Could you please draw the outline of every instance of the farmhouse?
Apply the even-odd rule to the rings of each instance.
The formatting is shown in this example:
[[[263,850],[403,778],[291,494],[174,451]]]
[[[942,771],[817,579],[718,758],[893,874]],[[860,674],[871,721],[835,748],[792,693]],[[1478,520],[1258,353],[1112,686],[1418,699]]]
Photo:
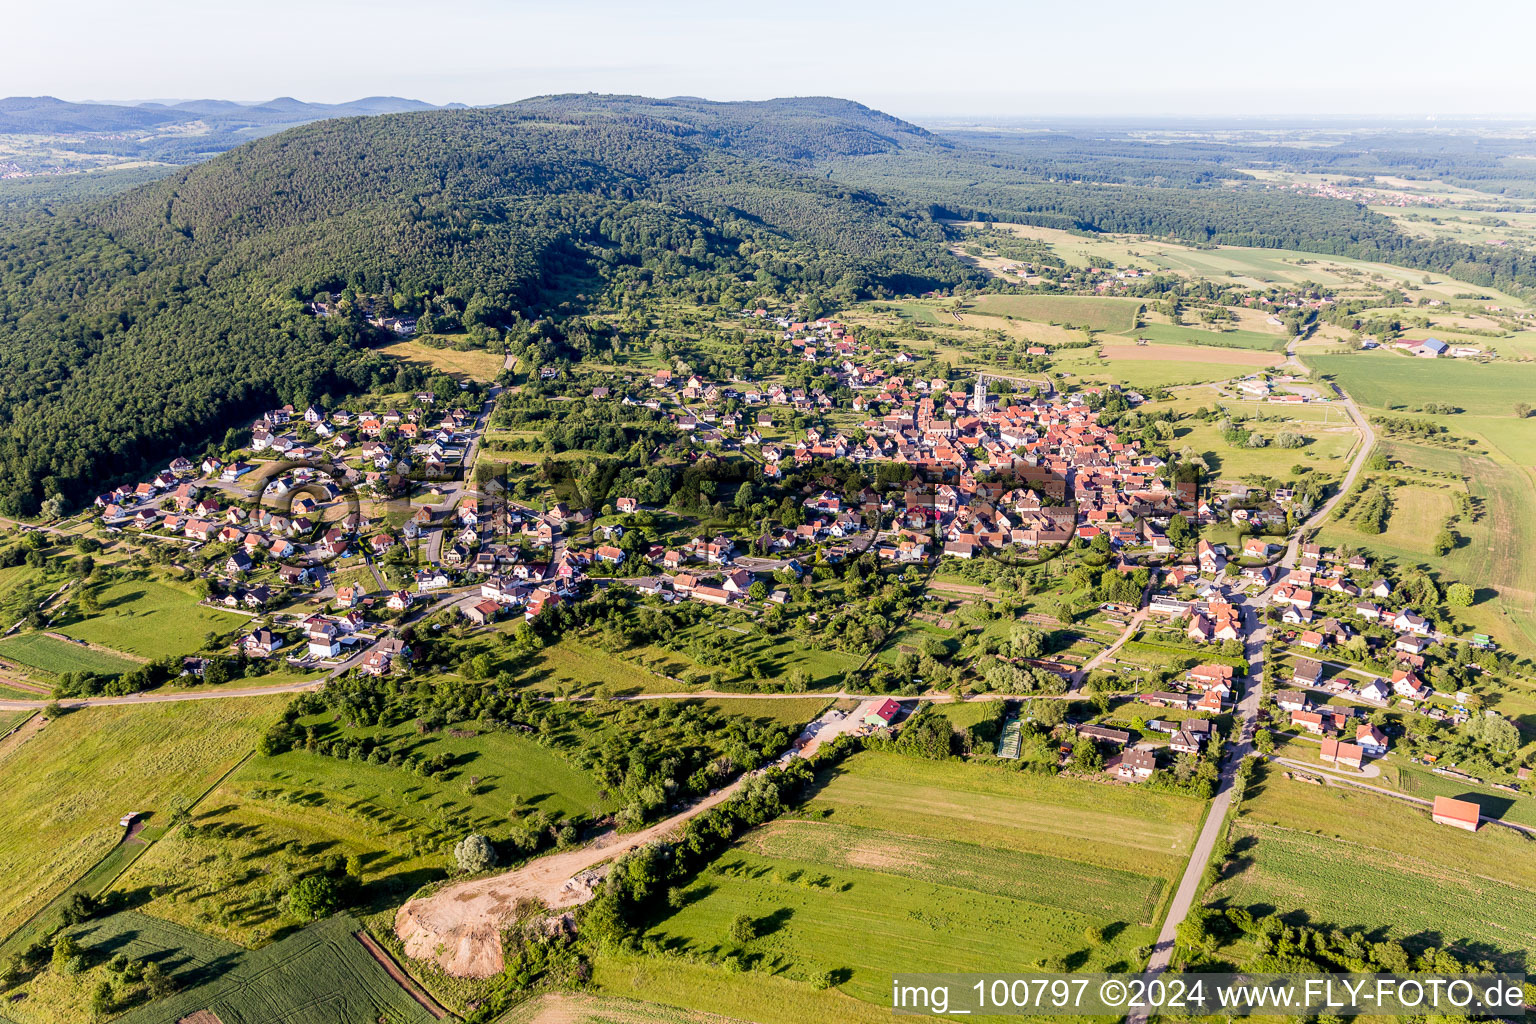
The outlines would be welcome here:
[[[1077,735],[1094,741],[1109,743],[1119,746],[1124,746],[1130,740],[1130,734],[1125,731],[1097,725],[1079,725],[1076,730]]]
[[[901,712],[901,706],[897,701],[888,698],[877,707],[866,714],[863,723],[873,728],[889,727]]]
[[[1437,796],[1434,801],[1432,811],[1432,819],[1435,823],[1447,825],[1469,831],[1477,831],[1480,820],[1480,807],[1476,802],[1441,796]]]
[[[1322,761],[1359,770],[1362,766],[1364,754],[1362,748],[1354,744],[1331,739],[1322,740],[1321,755]]]

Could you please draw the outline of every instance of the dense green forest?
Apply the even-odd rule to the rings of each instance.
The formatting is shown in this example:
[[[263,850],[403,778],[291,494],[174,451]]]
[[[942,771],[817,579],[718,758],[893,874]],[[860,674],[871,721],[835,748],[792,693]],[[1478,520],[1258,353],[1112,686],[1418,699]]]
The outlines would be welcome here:
[[[861,299],[986,286],[987,277],[951,256],[947,216],[1007,219],[1092,231],[1121,231],[1381,259],[1511,289],[1536,288],[1536,261],[1518,251],[1410,238],[1358,204],[1259,188],[1226,160],[1209,163],[1198,145],[1156,151],[1124,138],[1089,144],[1052,138],[1032,155],[979,151],[849,101],[821,98],[731,104],[632,97],[562,96],[482,110],[436,110],[321,121],[263,138],[139,188],[77,201],[68,189],[0,216],[0,514],[29,514],[55,493],[74,504],[204,441],[274,402],[304,403],[381,383],[395,371],[371,352],[376,333],[358,316],[316,319],[304,301],[325,290],[381,296],[392,309],[539,349],[541,361],[580,357],[593,313],[637,310],[656,299],[733,309],[763,297],[817,311]],[[1073,170],[1098,163],[1098,181]]]

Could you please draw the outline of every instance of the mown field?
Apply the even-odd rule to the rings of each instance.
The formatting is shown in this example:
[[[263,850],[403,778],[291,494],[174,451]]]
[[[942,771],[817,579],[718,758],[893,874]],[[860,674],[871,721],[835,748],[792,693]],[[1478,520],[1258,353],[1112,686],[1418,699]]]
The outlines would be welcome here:
[[[1273,770],[1252,788],[1233,825],[1234,846],[1244,867],[1212,890],[1211,897],[1234,905],[1271,907],[1284,914],[1299,913],[1321,924],[1361,927],[1415,944],[1469,948],[1481,958],[1489,946],[1501,952],[1508,968],[1524,971],[1531,950],[1536,948],[1536,857],[1531,857],[1531,840],[1504,828],[1486,825],[1475,834],[1431,823],[1427,808],[1382,795],[1284,780]]]
[[[449,375],[483,381],[493,381],[503,369],[504,356],[479,349],[460,351],[450,347],[440,348],[425,344],[420,338],[393,342],[380,347],[379,352]]]
[[[160,580],[119,580],[100,593],[101,611],[86,618],[55,625],[54,629],[68,636],[130,654],[152,659],[195,652],[208,632],[224,633],[249,622],[247,617],[203,607],[189,590]]]
[[[1336,546],[1346,545],[1354,548],[1367,547],[1405,556],[1411,561],[1431,556],[1433,541],[1446,519],[1454,510],[1453,492],[1450,487],[1408,486],[1392,488],[1392,510],[1385,530],[1378,535],[1361,532],[1357,523],[1350,519],[1330,521],[1318,535],[1318,543]]]
[[[537,809],[556,819],[595,816],[610,808],[593,779],[553,751],[519,734],[500,732],[458,738],[442,732],[420,737],[406,724],[389,731],[393,747],[403,743],[419,755],[449,754],[455,763],[439,780],[424,778],[402,768],[358,762],[301,750],[253,758],[212,793],[193,820],[194,830],[177,832],[157,843],[118,883],[126,891],[157,885],[163,893],[145,908],[150,913],[251,946],[274,936],[280,926],[278,900],[288,881],[308,870],[318,858],[332,854],[362,858],[365,905],[374,906],[403,897],[441,874],[451,862],[451,845],[472,830],[502,837],[512,823]]]
[[[1159,347],[1128,345],[1104,346],[1098,350],[1070,350],[1055,358],[1053,365],[1057,371],[1072,374],[1084,383],[1095,384],[1114,383],[1142,391],[1227,380],[1245,375],[1273,360],[1240,350],[1198,349],[1188,346],[1157,346]],[[1236,361],[1221,361],[1226,356],[1236,357]],[[1250,361],[1257,356],[1262,360],[1256,363]],[[1106,358],[1098,358],[1101,350]]]
[[[986,294],[975,298],[966,309],[972,313],[1015,317],[1033,321],[1062,324],[1070,327],[1117,333],[1132,330],[1141,302],[1136,299],[1087,296]]]
[[[750,832],[706,869],[683,894],[682,907],[654,925],[647,935],[669,949],[709,958],[734,957],[752,972],[804,983],[831,972],[842,992],[879,1005],[887,998],[891,970],[983,971],[1004,962],[1018,964],[1057,960],[1070,969],[1129,969],[1139,965],[1139,948],[1150,941],[1174,880],[1182,869],[1203,805],[1195,801],[957,762],[933,762],[868,751],[827,772],[811,801],[793,815]],[[727,1014],[734,1003],[685,994],[710,990],[714,983],[685,986],[667,980],[682,969],[665,963],[645,967],[641,982],[625,990],[628,964],[602,968],[612,992]],[[758,935],[743,944],[731,938],[731,924],[740,914],[752,918]],[[791,998],[814,991],[802,983]],[[717,966],[705,974],[728,976]]]
[[[122,833],[117,820],[129,810],[147,814],[151,824],[163,825],[176,803],[193,801],[255,748],[258,735],[276,718],[288,697],[248,697],[216,701],[127,707],[96,707],[74,711],[52,722],[6,758],[0,810],[8,826],[0,836],[0,876],[9,882],[0,892],[0,935],[8,935],[29,916],[90,869],[117,845]]]
[[[1265,436],[1270,442],[1264,447],[1233,446],[1226,441],[1215,423],[1187,420],[1175,427],[1175,448],[1190,447],[1205,459],[1212,473],[1219,477],[1236,480],[1251,474],[1268,475],[1283,479],[1289,476],[1290,467],[1300,463],[1310,465],[1314,472],[1342,477],[1348,466],[1348,457],[1359,440],[1359,432],[1352,427],[1269,421],[1247,421],[1243,426]],[[1281,432],[1298,433],[1309,440],[1303,448],[1283,449],[1273,442]]]
[[[614,695],[688,691],[694,686],[707,688],[711,665],[698,663],[686,654],[651,645],[611,653],[580,637],[568,635],[515,667],[525,673],[526,685],[536,690],[575,695],[593,695],[601,686]],[[762,666],[767,679],[782,679],[797,668],[810,674],[812,690],[836,687],[862,662],[862,658],[835,651],[824,651],[798,644],[792,637],[757,636],[725,630],[730,643],[721,645],[722,626],[716,622],[689,627],[677,635],[680,640],[699,640],[718,650],[728,650]]]
[[[27,668],[53,675],[71,672],[120,673],[134,669],[138,663],[133,661],[35,632],[13,634],[0,640],[0,657]]]
[[[1383,409],[1404,405],[1411,406],[1430,401],[1451,402],[1482,415],[1507,416],[1514,421],[1514,404],[1536,395],[1536,364],[1496,362],[1487,364],[1456,359],[1417,359],[1390,352],[1365,352],[1346,355],[1307,357],[1307,364],[1321,374],[1333,378],[1361,404]],[[1445,420],[1449,426],[1456,420]]]

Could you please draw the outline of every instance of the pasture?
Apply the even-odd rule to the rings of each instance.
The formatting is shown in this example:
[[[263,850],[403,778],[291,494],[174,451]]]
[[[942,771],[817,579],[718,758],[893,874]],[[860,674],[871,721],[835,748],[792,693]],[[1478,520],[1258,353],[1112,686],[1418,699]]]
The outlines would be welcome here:
[[[177,805],[194,801],[254,749],[259,734],[276,718],[288,697],[247,697],[208,702],[160,704],[141,707],[96,707],[74,711],[52,722],[6,758],[6,784],[0,806],[8,827],[0,836],[0,875],[10,883],[0,893],[0,934],[7,935],[25,919],[81,877],[117,845],[123,833],[117,821],[128,810],[148,814],[151,825],[162,825]]]
[[[127,579],[112,583],[100,592],[100,611],[83,618],[56,624],[54,628],[65,635],[129,654],[151,659],[194,652],[201,646],[207,632],[226,633],[250,621],[246,616],[227,613],[200,605],[196,596],[179,585],[156,579]]]
[[[1530,839],[1491,825],[1472,834],[1432,823],[1427,808],[1384,796],[1340,787],[1313,786],[1281,778],[1277,770],[1262,769],[1233,823],[1233,838],[1241,868],[1216,885],[1208,897],[1243,906],[1266,905],[1284,913],[1303,913],[1318,923],[1379,931],[1411,944],[1466,949],[1465,943],[1484,944],[1500,950],[1509,969],[1525,971],[1530,949],[1536,949],[1536,861],[1529,856]],[[1378,912],[1383,905],[1393,908],[1389,915]]]
[[[1138,299],[1085,296],[1015,294],[986,294],[975,297],[965,311],[969,313],[1018,318],[1031,321],[1062,324],[1068,327],[1115,333],[1130,331],[1134,326],[1141,303]]]
[[[878,1005],[885,996],[893,960],[909,970],[979,971],[999,962],[1030,963],[1058,959],[1071,970],[1130,969],[1140,964],[1140,948],[1151,940],[1204,808],[1196,801],[958,762],[924,761],[884,752],[864,752],[823,773],[810,800],[796,812],[748,833],[685,889],[681,907],[655,923],[646,936],[665,946],[711,959],[731,958],[758,974],[805,983],[831,971],[843,992]],[[684,998],[664,984],[671,967],[658,966],[635,991],[624,991],[625,969],[616,971],[610,991],[715,1012],[732,1013],[730,999]],[[731,936],[731,923],[743,914],[754,922],[756,937],[744,942]],[[813,989],[798,984],[786,998],[812,998]],[[714,967],[705,977],[729,975]]]

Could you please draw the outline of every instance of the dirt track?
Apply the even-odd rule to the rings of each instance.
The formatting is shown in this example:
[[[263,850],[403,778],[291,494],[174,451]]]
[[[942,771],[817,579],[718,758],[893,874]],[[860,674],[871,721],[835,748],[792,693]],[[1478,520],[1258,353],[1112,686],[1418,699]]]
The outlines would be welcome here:
[[[366,930],[360,930],[353,935],[397,984],[430,1014],[436,1019],[442,1019],[448,1015],[447,1011],[442,1007],[414,981],[374,939]]]
[[[0,739],[0,760],[2,760],[22,745],[45,726],[47,720],[42,714],[35,714],[2,739]]]
[[[500,934],[504,922],[519,900],[532,897],[553,911],[580,905],[592,897],[590,886],[574,882],[576,876],[663,837],[688,820],[725,801],[743,785],[743,778],[674,816],[644,830],[623,836],[609,831],[582,848],[541,857],[520,868],[494,876],[448,886],[427,897],[409,901],[396,914],[395,931],[412,959],[435,961],[446,973],[461,977],[489,977],[501,971],[504,965]]]

